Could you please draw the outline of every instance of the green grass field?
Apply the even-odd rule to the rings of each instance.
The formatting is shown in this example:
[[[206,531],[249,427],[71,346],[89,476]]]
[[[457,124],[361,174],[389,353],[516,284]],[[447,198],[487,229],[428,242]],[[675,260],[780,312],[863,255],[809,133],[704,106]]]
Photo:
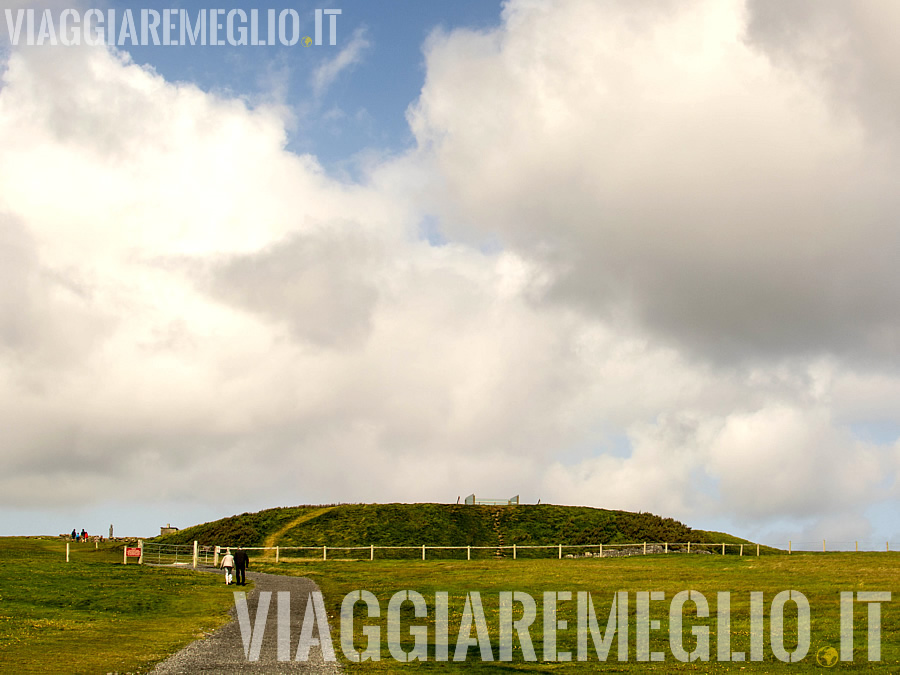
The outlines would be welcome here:
[[[881,661],[867,662],[867,605],[858,602],[854,615],[855,660],[827,671],[900,673],[900,553],[810,553],[759,556],[677,555],[603,559],[428,561],[412,560],[268,562],[257,555],[252,570],[311,577],[323,590],[337,653],[350,672],[403,672],[409,669],[449,672],[521,671],[534,672],[666,672],[805,673],[826,671],[815,659],[820,648],[840,648],[840,591],[891,591],[893,600],[881,605]],[[122,547],[72,545],[72,563],[64,560],[65,544],[58,539],[0,538],[0,673],[107,673],[144,672],[173,652],[222,624],[234,598],[219,577],[187,570],[121,564]],[[523,661],[520,640],[514,640],[513,662],[482,662],[477,646],[470,647],[466,663],[453,662],[466,595],[480,592],[494,658],[499,659],[499,594],[504,591],[527,592],[536,602],[537,616],[529,631],[538,662]],[[612,598],[617,591],[628,592],[628,662],[618,662],[617,639],[613,639],[607,662],[601,664],[591,642],[586,663],[578,663],[576,593],[590,592],[600,630],[605,632]],[[810,601],[810,651],[799,663],[787,664],[774,658],[770,637],[770,606],[777,593],[798,590]],[[347,593],[364,589],[376,595],[382,612],[379,619],[364,618],[361,602],[356,608],[354,643],[357,650],[366,648],[365,625],[381,628],[380,662],[349,663],[340,650],[340,606]],[[764,662],[718,662],[716,606],[719,591],[731,592],[731,651],[750,653],[749,593],[764,593]],[[684,605],[682,639],[686,651],[694,649],[693,626],[709,626],[710,662],[683,663],[674,659],[669,640],[669,604],[676,592],[698,590],[709,602],[710,618],[696,618],[693,604]],[[414,645],[409,626],[428,626],[428,662],[398,663],[389,652],[387,608],[392,595],[405,589],[419,592],[427,603],[427,617],[416,619],[408,602],[401,609],[401,647],[408,652]],[[544,662],[543,592],[571,591],[572,601],[560,601],[558,618],[568,624],[557,632],[557,652],[571,652],[573,662]],[[649,619],[659,621],[658,628],[649,631],[648,650],[664,653],[663,662],[637,662],[636,592],[661,591],[666,599],[650,603]],[[434,662],[435,593],[449,594],[449,662]],[[791,652],[797,644],[796,608],[786,603],[784,648]],[[515,604],[513,620],[521,618],[521,605]]]
[[[308,576],[321,586],[332,618],[333,641],[340,656],[340,613],[343,597],[354,590],[370,590],[379,600],[381,619],[366,619],[362,602],[356,606],[355,644],[358,651],[366,648],[363,625],[379,625],[381,632],[381,662],[345,663],[351,671],[390,672],[412,669],[448,672],[496,671],[585,672],[665,672],[806,673],[827,670],[817,663],[817,651],[827,647],[840,648],[840,620],[839,591],[891,591],[893,601],[882,605],[882,631],[881,662],[867,662],[867,617],[865,604],[855,606],[855,661],[849,664],[840,662],[828,671],[900,673],[900,553],[835,553],[756,556],[748,557],[697,555],[643,556],[615,559],[459,561],[358,561],[300,562],[256,565],[258,570]],[[572,602],[561,602],[558,618],[568,621],[568,629],[558,631],[558,652],[571,651],[573,662],[577,657],[576,592],[591,592],[600,629],[605,632],[612,596],[618,591],[629,591],[629,662],[618,662],[615,639],[606,662],[601,664],[591,645],[587,663],[543,663],[542,593],[550,591],[572,591]],[[466,593],[480,591],[495,659],[499,657],[499,592],[524,591],[536,599],[537,617],[529,631],[539,663],[526,663],[515,649],[512,663],[482,663],[477,646],[469,649],[467,663],[452,663]],[[413,648],[409,625],[429,626],[429,660],[434,654],[435,591],[449,592],[449,662],[399,663],[391,657],[387,642],[387,606],[393,593],[411,589],[423,594],[428,606],[427,619],[415,619],[410,603],[403,605],[401,637],[404,651]],[[788,590],[801,591],[810,603],[810,652],[798,663],[783,663],[775,658],[770,645],[770,606],[777,593]],[[691,602],[684,606],[683,649],[692,651],[695,641],[690,632],[691,626],[709,626],[710,662],[681,663],[673,657],[669,640],[669,603],[675,594],[688,589],[702,592],[709,604],[710,618],[697,619]],[[649,618],[659,620],[659,629],[650,631],[649,650],[665,653],[664,663],[637,662],[635,592],[663,591],[666,600],[651,602]],[[717,662],[716,603],[718,591],[731,592],[731,651],[746,653],[747,662]],[[750,662],[750,592],[764,592],[764,662]],[[785,649],[792,652],[797,646],[797,607],[790,601],[784,610]],[[515,621],[521,615],[521,605],[516,605]]]
[[[75,673],[146,672],[153,664],[227,621],[226,613],[233,604],[233,596],[218,576],[185,570],[122,564],[122,547],[114,545],[72,544],[69,564],[65,562],[65,543],[56,538],[1,537],[0,542],[0,673]]]

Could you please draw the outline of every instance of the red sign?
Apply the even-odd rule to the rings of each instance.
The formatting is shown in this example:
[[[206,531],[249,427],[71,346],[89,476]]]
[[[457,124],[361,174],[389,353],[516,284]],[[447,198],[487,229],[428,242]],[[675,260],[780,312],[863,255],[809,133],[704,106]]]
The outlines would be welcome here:
[[[126,547],[125,552],[125,557],[141,557],[141,548]]]

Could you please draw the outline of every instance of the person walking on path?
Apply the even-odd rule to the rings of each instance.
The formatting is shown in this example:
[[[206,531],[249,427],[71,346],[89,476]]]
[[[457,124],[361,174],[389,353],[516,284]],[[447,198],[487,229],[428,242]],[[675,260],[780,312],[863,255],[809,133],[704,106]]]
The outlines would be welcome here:
[[[240,546],[234,554],[234,561],[237,579],[236,580],[237,585],[246,585],[245,571],[249,566],[249,556]]]
[[[298,638],[303,632],[303,623],[307,620],[301,605],[306,605],[311,594],[320,590],[311,579],[249,572],[248,576],[254,583],[254,589],[246,594],[246,607],[249,617],[255,618],[259,609],[269,609],[268,627],[258,633],[253,627],[251,640],[259,642],[258,661],[249,661],[245,640],[251,636],[242,632],[238,615],[237,601],[230,611],[231,621],[211,635],[192,643],[152,669],[149,675],[213,675],[217,673],[248,675],[256,674],[263,675],[341,675],[344,671],[334,654],[334,647],[340,648],[339,637],[339,618],[328,618],[330,639],[324,640],[325,648],[313,641],[306,660],[297,660]],[[285,620],[284,632],[276,629],[275,605],[280,592],[290,595],[293,610]],[[294,660],[280,661],[279,642],[283,635],[291,637],[290,655]],[[269,596],[270,603],[260,604],[260,596]],[[315,633],[322,635],[318,630],[325,627],[319,624]]]
[[[233,578],[233,569],[235,564],[234,557],[231,553],[230,548],[226,550],[226,554],[222,559],[220,566],[224,569],[225,573],[226,585],[231,585]]]

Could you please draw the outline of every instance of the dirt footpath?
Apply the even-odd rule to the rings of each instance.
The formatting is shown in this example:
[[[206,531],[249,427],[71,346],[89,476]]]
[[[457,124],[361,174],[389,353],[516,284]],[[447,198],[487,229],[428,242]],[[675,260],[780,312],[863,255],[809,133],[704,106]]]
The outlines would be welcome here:
[[[319,646],[310,648],[309,661],[294,661],[278,662],[277,657],[278,625],[277,592],[288,591],[291,595],[290,632],[290,659],[295,658],[309,594],[320,589],[311,581],[304,578],[248,572],[247,577],[255,582],[255,587],[247,596],[250,624],[256,628],[257,605],[261,591],[272,593],[258,661],[252,662],[247,659],[235,607],[231,609],[232,620],[209,637],[192,643],[155,667],[149,675],[167,675],[203,673],[249,673],[284,674],[303,673],[329,675],[342,672],[338,662],[324,662]],[[339,634],[334,631],[335,623],[329,623],[332,627],[332,642],[336,650],[340,650]],[[239,586],[233,586],[234,590],[245,590]]]

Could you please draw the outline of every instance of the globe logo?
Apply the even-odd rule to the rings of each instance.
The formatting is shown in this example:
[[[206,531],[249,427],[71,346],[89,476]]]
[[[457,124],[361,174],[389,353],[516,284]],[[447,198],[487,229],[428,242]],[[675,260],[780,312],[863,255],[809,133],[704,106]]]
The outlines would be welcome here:
[[[834,666],[837,664],[839,657],[839,652],[833,647],[827,646],[819,649],[816,656],[819,665],[829,668]]]
[[[312,44],[313,40],[310,36],[307,36],[303,38],[303,42],[304,46],[308,47]]]

